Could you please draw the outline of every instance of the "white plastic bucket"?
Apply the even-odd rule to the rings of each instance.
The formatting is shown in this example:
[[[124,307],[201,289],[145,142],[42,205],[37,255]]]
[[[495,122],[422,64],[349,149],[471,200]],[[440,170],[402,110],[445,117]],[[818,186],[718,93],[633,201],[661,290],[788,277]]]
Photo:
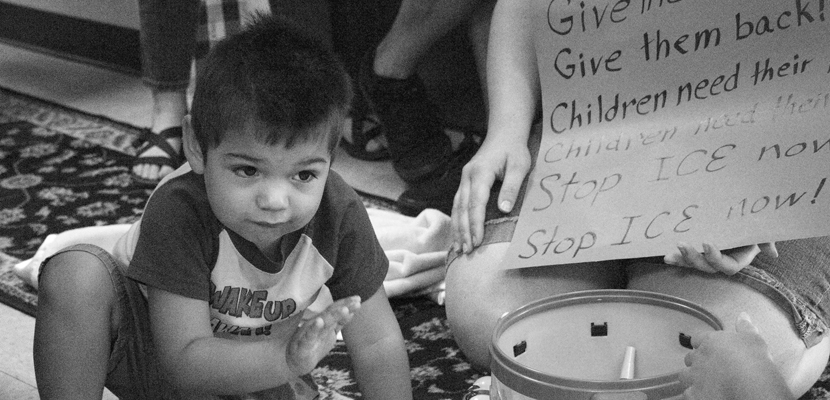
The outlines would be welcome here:
[[[698,305],[676,297],[651,292],[627,290],[590,290],[556,296],[530,303],[502,316],[496,326],[490,343],[492,384],[490,394],[492,400],[657,400],[679,398],[684,390],[678,379],[678,372],[684,368],[684,357],[690,350],[689,339],[701,332],[724,329],[718,318]],[[633,378],[620,379],[626,351],[630,347],[634,347]]]

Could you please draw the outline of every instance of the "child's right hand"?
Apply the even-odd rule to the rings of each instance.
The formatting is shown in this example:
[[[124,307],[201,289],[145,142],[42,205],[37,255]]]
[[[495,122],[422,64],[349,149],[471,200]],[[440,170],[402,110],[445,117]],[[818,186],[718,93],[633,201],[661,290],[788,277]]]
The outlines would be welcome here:
[[[486,140],[473,158],[463,167],[460,185],[455,196],[452,214],[453,249],[457,252],[469,253],[482,242],[486,207],[490,196],[490,192],[496,180],[503,180],[497,203],[501,212],[508,213],[513,209],[522,184],[531,166],[531,156],[525,140],[514,140],[507,143],[498,143],[494,140]]]
[[[290,371],[297,376],[301,376],[310,373],[319,362],[334,346],[337,335],[344,326],[349,323],[355,314],[360,308],[361,300],[359,296],[351,296],[334,302],[314,318],[304,321],[291,337],[287,346],[285,358]]]

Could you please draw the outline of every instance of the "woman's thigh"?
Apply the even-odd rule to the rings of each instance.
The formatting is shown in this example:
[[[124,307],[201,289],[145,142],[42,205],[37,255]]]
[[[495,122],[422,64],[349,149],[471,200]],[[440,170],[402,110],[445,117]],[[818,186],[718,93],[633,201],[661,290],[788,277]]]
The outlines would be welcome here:
[[[581,290],[617,288],[622,286],[622,272],[616,263],[596,263],[501,270],[499,264],[508,247],[508,242],[483,245],[470,254],[456,258],[449,263],[446,278],[446,295],[445,299],[447,318],[457,342],[469,361],[481,369],[489,366],[488,348],[492,333],[498,319],[504,314],[532,301],[555,295]]]

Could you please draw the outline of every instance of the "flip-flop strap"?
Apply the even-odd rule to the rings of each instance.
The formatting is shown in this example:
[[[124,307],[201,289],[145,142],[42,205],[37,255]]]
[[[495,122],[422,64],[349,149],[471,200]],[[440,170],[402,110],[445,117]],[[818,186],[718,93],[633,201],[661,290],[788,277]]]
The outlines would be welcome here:
[[[176,138],[181,139],[183,135],[183,131],[181,126],[170,127],[165,129],[158,133],[158,136],[162,136],[166,139]]]
[[[174,160],[178,160],[180,156],[179,152],[174,149],[166,140],[170,138],[182,138],[182,132],[181,127],[172,127],[162,131],[157,134],[153,133],[149,130],[142,131],[142,138],[145,142],[139,150],[137,156],[140,156],[154,146],[158,148],[168,155],[167,159]],[[143,157],[144,161],[151,162],[150,159],[155,159],[156,157]],[[165,157],[157,157],[161,158]]]

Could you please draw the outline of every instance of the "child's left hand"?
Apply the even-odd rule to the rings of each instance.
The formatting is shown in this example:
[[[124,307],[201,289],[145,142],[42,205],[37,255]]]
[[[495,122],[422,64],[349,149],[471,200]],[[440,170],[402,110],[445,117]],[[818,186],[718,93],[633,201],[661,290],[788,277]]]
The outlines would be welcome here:
[[[733,275],[751,263],[757,254],[762,253],[772,257],[777,257],[778,253],[774,242],[769,242],[726,250],[722,252],[710,243],[703,243],[704,252],[700,253],[686,243],[678,243],[678,251],[667,254],[663,259],[666,264],[698,269],[705,272],[714,273],[721,272],[729,275]]]
[[[334,347],[336,336],[343,327],[349,323],[354,315],[360,309],[361,303],[359,296],[353,296],[336,301],[315,317],[302,323],[289,340],[285,355],[286,363],[293,374],[300,376],[311,372],[321,359]]]

